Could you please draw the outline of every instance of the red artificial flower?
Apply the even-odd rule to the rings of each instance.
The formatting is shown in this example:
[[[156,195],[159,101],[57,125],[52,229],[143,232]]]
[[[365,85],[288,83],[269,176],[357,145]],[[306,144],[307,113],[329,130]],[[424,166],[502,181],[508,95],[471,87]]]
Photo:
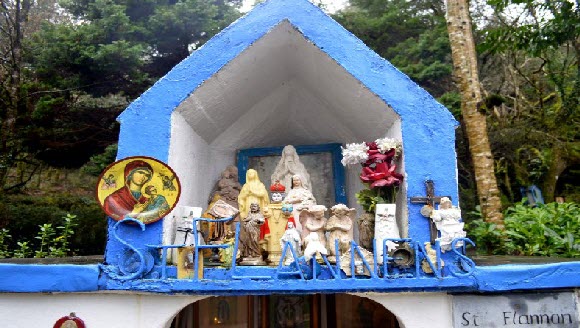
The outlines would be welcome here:
[[[369,166],[363,168],[361,173],[360,178],[363,182],[371,183],[370,187],[372,188],[388,186],[398,186],[403,178],[403,176],[395,171],[397,166],[394,164],[389,165],[387,162],[381,162],[376,164],[374,168]]]
[[[389,150],[387,153],[383,154],[379,150],[377,145],[375,141],[371,143],[367,142],[366,145],[370,148],[367,152],[369,156],[368,159],[364,164],[366,166],[370,165],[374,163],[387,162],[391,162],[394,157],[396,153],[396,151],[394,148]]]

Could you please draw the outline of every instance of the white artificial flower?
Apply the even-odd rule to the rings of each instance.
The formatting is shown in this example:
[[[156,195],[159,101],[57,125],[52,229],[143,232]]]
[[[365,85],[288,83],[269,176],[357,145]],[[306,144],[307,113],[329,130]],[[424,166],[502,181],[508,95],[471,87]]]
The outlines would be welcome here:
[[[380,152],[383,154],[387,153],[390,149],[395,149],[396,151],[396,156],[399,156],[401,151],[401,143],[398,141],[394,139],[390,138],[382,138],[375,141]]]
[[[352,143],[346,145],[346,148],[341,147],[343,159],[342,157],[341,164],[342,162],[343,166],[355,164],[360,164],[365,162],[368,158],[368,153],[369,147],[364,143]]]

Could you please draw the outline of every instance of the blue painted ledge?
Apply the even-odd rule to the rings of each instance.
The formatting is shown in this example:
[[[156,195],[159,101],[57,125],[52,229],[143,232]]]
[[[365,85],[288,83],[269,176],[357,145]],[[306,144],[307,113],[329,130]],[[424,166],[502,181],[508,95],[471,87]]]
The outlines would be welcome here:
[[[124,282],[107,278],[106,275],[102,275],[99,287],[99,265],[38,265],[0,264],[0,292],[24,293],[45,292],[88,292],[100,290],[120,290],[161,293],[212,294],[248,294],[291,293],[312,293],[317,292],[332,293],[365,291],[388,292],[420,292],[424,291],[439,292],[506,292],[520,290],[533,290],[571,288],[580,288],[580,262],[563,262],[537,265],[519,265],[477,266],[471,277],[457,277],[447,276],[442,279],[432,277],[388,279],[296,280],[280,280],[276,282],[269,280],[204,280],[200,281],[169,279],[137,279]]]
[[[568,288],[580,288],[580,262],[562,262],[556,263],[533,265],[513,264],[493,266],[475,267],[474,276],[477,281],[478,287],[478,291],[487,292],[495,292],[519,290],[534,290],[545,289]]]
[[[72,265],[68,264],[56,265],[34,265],[12,264],[0,264],[0,292],[30,293],[35,292],[89,292],[98,290],[98,279],[100,270],[98,265]]]

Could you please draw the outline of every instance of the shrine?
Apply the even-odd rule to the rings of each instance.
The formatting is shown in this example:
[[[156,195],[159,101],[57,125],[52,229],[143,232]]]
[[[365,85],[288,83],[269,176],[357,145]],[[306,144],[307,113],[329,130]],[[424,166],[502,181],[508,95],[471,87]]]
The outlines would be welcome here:
[[[120,181],[138,186],[138,196],[147,198],[147,203],[127,205],[124,212],[117,212],[123,199],[120,192],[111,190],[98,196],[108,217],[108,238],[104,264],[95,265],[0,265],[0,313],[5,314],[20,306],[37,314],[29,326],[47,326],[59,320],[58,309],[83,319],[87,327],[202,327],[220,324],[245,327],[292,326],[279,313],[295,312],[300,327],[349,326],[346,320],[373,320],[389,327],[458,327],[537,320],[578,327],[577,289],[580,284],[580,262],[478,267],[466,253],[473,243],[467,238],[459,209],[455,141],[457,123],[449,111],[420,87],[307,0],[270,0],[261,4],[208,41],[133,102],[118,118],[121,125],[117,159]],[[538,303],[559,297],[562,307],[530,306],[537,314],[496,308],[481,293],[491,294],[507,307],[513,291],[527,291]],[[547,296],[538,291],[554,292]]]

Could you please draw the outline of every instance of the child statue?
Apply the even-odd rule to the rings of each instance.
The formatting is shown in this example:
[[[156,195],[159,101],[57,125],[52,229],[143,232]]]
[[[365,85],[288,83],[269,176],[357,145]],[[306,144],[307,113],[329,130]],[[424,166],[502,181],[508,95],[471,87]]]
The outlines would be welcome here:
[[[303,184],[306,189],[311,189],[311,185],[310,176],[302,162],[300,160],[296,150],[293,145],[288,145],[283,148],[281,158],[276,167],[273,174],[271,176],[271,181],[275,181],[279,180],[283,185],[287,186],[291,186],[292,182],[291,180],[294,175],[301,175],[304,179]]]
[[[353,225],[356,213],[355,208],[349,208],[343,204],[337,204],[331,208],[333,215],[329,218],[325,228],[329,233],[329,244],[327,247],[330,253],[329,260],[332,263],[336,261],[336,257],[341,255],[336,253],[335,240],[338,240],[339,244],[339,252],[344,253],[350,248],[350,244],[353,239]]]
[[[311,232],[311,233],[307,235],[304,241],[305,242],[304,259],[307,261],[318,254],[319,258],[323,255],[327,255],[328,252],[325,246],[319,238],[319,234],[315,232]]]
[[[269,216],[261,227],[260,240],[268,254],[269,265],[278,265],[281,255],[282,250],[279,243],[286,230],[288,222],[288,217],[292,214],[290,209],[290,215],[288,215],[283,211],[284,205],[282,202],[285,192],[285,187],[278,181],[270,186],[271,196],[271,202],[269,208]]]
[[[299,233],[295,227],[293,222],[287,222],[287,228],[280,240],[280,247],[282,251],[287,241],[293,248],[295,252],[297,257],[301,257],[301,251],[302,241]],[[287,249],[284,265],[288,265],[296,260],[291,254],[290,249]]]
[[[292,204],[294,209],[294,217],[297,217],[300,212],[304,209],[307,209],[312,206],[316,204],[316,200],[313,195],[311,191],[304,186],[302,177],[299,175],[294,175],[292,178],[292,188],[287,194],[283,202],[287,204]],[[300,223],[296,225],[298,230],[303,230]]]
[[[307,237],[312,233],[316,233],[318,236],[318,240],[326,249],[326,237],[324,228],[327,220],[324,215],[327,209],[324,205],[316,205],[301,211],[299,220],[302,224],[303,229],[301,235],[304,242],[304,247],[308,247]]]
[[[264,215],[260,211],[260,206],[256,203],[252,203],[250,206],[250,210],[245,217],[241,221],[239,244],[240,244],[239,248],[241,260],[240,265],[265,265],[265,263],[262,259],[262,255],[261,248],[259,243],[260,227],[265,221]]]

